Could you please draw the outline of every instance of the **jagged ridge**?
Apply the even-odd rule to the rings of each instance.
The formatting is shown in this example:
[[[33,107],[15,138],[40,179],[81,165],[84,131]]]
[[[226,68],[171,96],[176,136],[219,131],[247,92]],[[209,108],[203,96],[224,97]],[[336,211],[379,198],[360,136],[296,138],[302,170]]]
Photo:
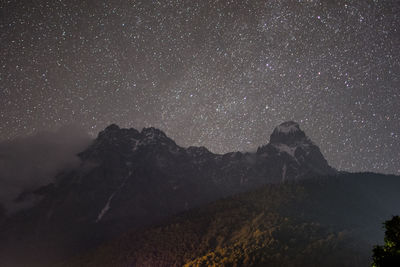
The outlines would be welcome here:
[[[140,132],[135,129],[122,129],[114,124],[103,130],[88,148],[79,155],[82,161],[79,168],[59,175],[53,185],[33,193],[41,192],[42,201],[29,210],[21,212],[5,222],[2,229],[8,229],[4,235],[15,241],[17,237],[30,248],[26,254],[26,259],[39,257],[38,262],[43,259],[41,251],[54,251],[59,243],[61,251],[54,252],[54,259],[59,259],[91,247],[128,229],[136,228],[151,224],[171,215],[229,195],[250,190],[264,184],[299,179],[319,174],[334,174],[335,170],[328,165],[317,147],[305,135],[296,123],[282,123],[272,134],[270,143],[258,149],[257,153],[243,153],[237,152],[220,155],[212,153],[203,147],[181,148],[162,131],[154,128],[145,128]],[[10,242],[7,247],[21,248],[21,243]],[[5,250],[0,250],[0,256],[10,254]]]

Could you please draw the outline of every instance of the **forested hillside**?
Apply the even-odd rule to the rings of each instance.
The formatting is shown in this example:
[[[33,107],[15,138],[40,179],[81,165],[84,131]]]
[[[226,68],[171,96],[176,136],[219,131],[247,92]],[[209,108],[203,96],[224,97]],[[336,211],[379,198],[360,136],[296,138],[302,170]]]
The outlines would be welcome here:
[[[373,245],[383,238],[381,223],[395,213],[400,213],[400,197],[396,192],[400,185],[400,177],[363,173],[359,174],[344,174],[332,177],[316,177],[302,181],[286,183],[278,185],[267,185],[255,191],[224,199],[169,219],[166,223],[141,231],[135,231],[125,235],[87,254],[65,264],[63,266],[182,266],[208,266],[212,265],[237,266],[309,266],[367,266],[371,260],[371,253]]]

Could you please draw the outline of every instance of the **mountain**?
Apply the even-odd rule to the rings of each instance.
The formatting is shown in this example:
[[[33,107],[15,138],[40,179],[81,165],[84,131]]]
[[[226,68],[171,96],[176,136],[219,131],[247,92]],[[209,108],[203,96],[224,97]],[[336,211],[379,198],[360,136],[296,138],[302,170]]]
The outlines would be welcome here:
[[[382,223],[394,214],[400,214],[400,177],[368,173],[351,173],[332,176],[323,176],[278,184],[269,184],[252,191],[223,199],[172,217],[162,224],[138,231],[128,232],[90,252],[60,265],[63,266],[244,266],[346,266],[353,267],[370,265],[372,258],[372,247],[384,238]]]
[[[277,177],[281,177],[281,181],[297,179],[306,176],[312,176],[316,174],[320,175],[329,174],[335,174],[335,170],[330,167],[317,146],[310,140],[300,128],[298,123],[291,121],[285,122],[275,128],[270,138],[270,142],[266,145],[258,148],[257,155],[258,155],[267,159],[274,164],[274,167],[278,170]]]
[[[6,259],[16,266],[18,262],[41,265],[57,261],[93,247],[130,229],[137,229],[156,223],[169,216],[220,198],[253,189],[265,184],[296,180],[317,175],[333,175],[337,171],[329,166],[318,148],[305,134],[296,122],[286,122],[275,128],[268,144],[259,148],[256,153],[233,152],[222,155],[212,153],[203,147],[180,147],[162,131],[154,128],[145,128],[140,132],[135,129],[122,129],[114,124],[102,131],[89,147],[78,155],[81,161],[79,167],[59,173],[53,183],[30,192],[25,192],[16,200],[21,201],[36,199],[36,204],[2,220],[0,227],[0,259]],[[18,257],[21,250],[25,250],[25,258]]]

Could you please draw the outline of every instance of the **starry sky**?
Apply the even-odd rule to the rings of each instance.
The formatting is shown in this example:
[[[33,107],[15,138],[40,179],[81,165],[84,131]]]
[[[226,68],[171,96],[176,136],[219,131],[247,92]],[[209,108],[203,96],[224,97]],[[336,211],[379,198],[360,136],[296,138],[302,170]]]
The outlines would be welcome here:
[[[139,129],[150,126],[161,128],[181,146],[204,146],[216,153],[235,151],[253,151],[259,146],[267,143],[274,127],[284,121],[295,120],[312,140],[319,146],[331,165],[341,170],[356,171],[371,171],[400,174],[400,2],[396,0],[331,1],[327,0],[270,1],[180,0],[108,0],[3,0],[0,4],[0,141],[45,130],[52,130],[67,124],[78,124],[93,135],[111,123]]]

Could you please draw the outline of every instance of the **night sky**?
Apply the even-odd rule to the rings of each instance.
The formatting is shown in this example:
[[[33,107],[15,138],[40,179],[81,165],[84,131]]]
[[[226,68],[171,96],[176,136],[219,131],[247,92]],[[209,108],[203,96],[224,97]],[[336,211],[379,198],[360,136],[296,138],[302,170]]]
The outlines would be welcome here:
[[[331,165],[341,170],[400,173],[400,0],[327,1],[257,1],[177,0],[155,1],[54,0],[48,1],[34,0],[3,0],[0,5],[0,141],[41,131],[55,129],[66,124],[78,124],[93,135],[111,123],[138,129],[151,126],[162,129],[181,146],[204,146],[217,153],[233,151],[253,151],[259,146],[267,143],[274,127],[284,121],[295,120],[313,141],[319,146]]]

